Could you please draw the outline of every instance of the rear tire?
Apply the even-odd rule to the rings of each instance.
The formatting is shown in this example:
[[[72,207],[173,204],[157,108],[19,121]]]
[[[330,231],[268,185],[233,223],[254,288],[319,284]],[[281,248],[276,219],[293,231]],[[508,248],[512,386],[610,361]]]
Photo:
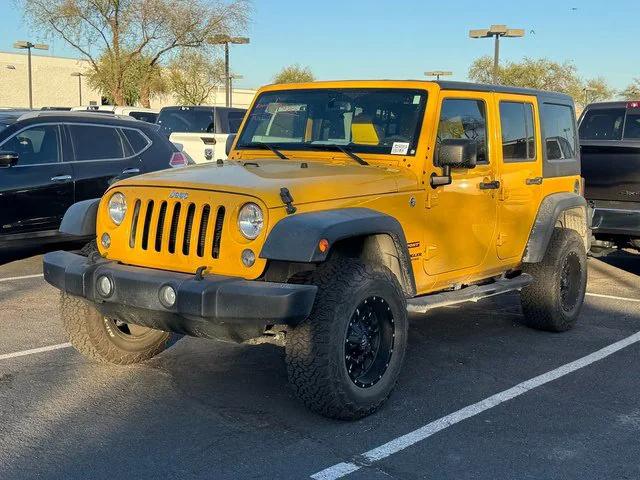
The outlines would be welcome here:
[[[405,299],[400,285],[394,274],[386,267],[374,268],[352,259],[340,259],[323,265],[313,273],[311,282],[319,287],[314,306],[309,318],[287,333],[286,360],[289,379],[296,394],[308,408],[317,413],[331,418],[352,420],[371,414],[385,402],[396,384],[406,349],[408,324]]]
[[[587,259],[583,240],[576,231],[562,228],[555,228],[544,258],[540,263],[532,264],[527,264],[523,270],[534,278],[534,282],[521,290],[521,303],[524,316],[521,323],[532,328],[549,331],[558,332],[567,331],[575,325],[582,307],[586,290],[587,276]]]

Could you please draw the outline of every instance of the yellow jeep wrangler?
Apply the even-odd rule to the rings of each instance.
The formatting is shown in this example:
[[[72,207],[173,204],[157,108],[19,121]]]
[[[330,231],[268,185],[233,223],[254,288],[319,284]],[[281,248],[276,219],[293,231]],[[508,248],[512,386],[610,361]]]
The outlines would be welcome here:
[[[121,364],[145,361],[166,348],[171,332],[226,341],[285,344],[288,376],[297,396],[312,410],[333,418],[355,419],[376,411],[390,395],[400,372],[407,345],[408,314],[520,290],[524,325],[550,331],[565,331],[575,324],[583,303],[587,276],[586,253],[590,236],[588,208],[583,196],[574,107],[571,97],[540,91],[452,82],[392,81],[349,81],[270,86],[260,89],[237,136],[229,144],[229,160],[140,176],[114,184],[102,198],[74,204],[65,216],[60,230],[78,236],[95,236],[96,242],[78,254],[60,251],[44,256],[45,280],[62,290],[62,318],[72,343],[81,353],[98,360]]]

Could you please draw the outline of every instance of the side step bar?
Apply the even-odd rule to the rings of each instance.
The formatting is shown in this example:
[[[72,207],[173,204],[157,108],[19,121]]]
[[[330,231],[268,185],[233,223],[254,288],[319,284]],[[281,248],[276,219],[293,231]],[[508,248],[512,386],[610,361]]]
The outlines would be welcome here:
[[[533,279],[530,275],[524,273],[514,278],[508,279],[507,278],[501,279],[489,284],[481,285],[473,285],[457,290],[428,295],[412,298],[407,301],[407,312],[424,313],[432,309],[467,302],[476,302],[482,299],[521,289],[532,283]]]

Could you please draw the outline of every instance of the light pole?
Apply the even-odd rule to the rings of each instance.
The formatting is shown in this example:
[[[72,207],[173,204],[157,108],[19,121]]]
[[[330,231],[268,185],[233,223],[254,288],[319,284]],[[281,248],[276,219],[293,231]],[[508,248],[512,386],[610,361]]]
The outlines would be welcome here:
[[[232,97],[233,93],[233,80],[239,80],[245,78],[241,75],[237,74],[230,74],[229,77],[229,107],[232,107],[233,105]]]
[[[469,31],[469,36],[474,39],[481,38],[488,38],[495,37],[494,54],[493,81],[496,85],[498,83],[499,65],[499,51],[500,45],[499,41],[500,37],[523,37],[525,33],[524,29],[511,29],[504,25],[493,25],[488,29],[475,29]]]
[[[441,75],[442,76],[449,76],[453,75],[453,72],[449,71],[443,71],[438,70],[434,71],[429,71],[424,73],[425,76],[432,77],[436,76],[436,80],[440,80]]]
[[[75,72],[70,75],[78,78],[78,82],[79,102],[79,106],[82,106],[82,77],[86,75],[80,72]]]
[[[44,50],[48,50],[49,46],[46,44],[34,44],[28,41],[19,41],[14,43],[14,48],[19,49],[27,49],[28,53],[28,75],[29,97],[29,108],[32,109],[33,107],[32,90],[32,80],[31,57],[31,49]]]
[[[226,92],[225,103],[228,108],[231,102],[230,83],[231,85],[230,70],[229,47],[230,44],[250,44],[250,39],[246,37],[234,37],[227,35],[215,35],[209,39],[208,43],[214,45],[224,45],[225,59],[225,72],[224,76],[225,80],[225,90]]]

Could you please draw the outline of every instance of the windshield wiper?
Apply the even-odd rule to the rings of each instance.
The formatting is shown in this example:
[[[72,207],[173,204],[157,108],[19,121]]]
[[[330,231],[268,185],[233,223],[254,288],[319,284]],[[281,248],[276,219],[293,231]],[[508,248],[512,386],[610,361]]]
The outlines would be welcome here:
[[[340,151],[361,165],[370,165],[366,161],[359,156],[348,149],[344,146],[336,144],[331,144],[327,145],[322,145],[325,147],[334,148]]]
[[[283,153],[273,146],[267,143],[261,142],[252,142],[250,146],[260,146],[271,151],[275,154],[281,159],[288,159],[288,157],[283,154]]]

